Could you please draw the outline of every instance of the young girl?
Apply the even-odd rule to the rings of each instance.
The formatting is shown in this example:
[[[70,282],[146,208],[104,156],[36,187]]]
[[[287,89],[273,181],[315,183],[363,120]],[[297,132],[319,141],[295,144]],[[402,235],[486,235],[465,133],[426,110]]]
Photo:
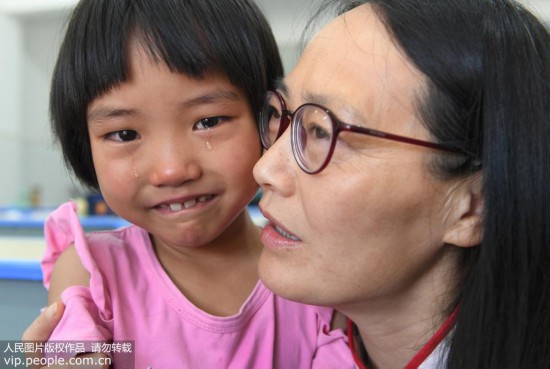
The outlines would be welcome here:
[[[297,304],[274,296],[258,281],[257,264],[261,248],[259,232],[245,208],[258,189],[251,172],[262,151],[254,118],[264,93],[283,74],[278,51],[267,22],[251,0],[185,0],[82,0],[74,11],[55,67],[51,95],[53,129],[61,144],[66,162],[83,183],[100,191],[113,211],[134,225],[119,230],[84,234],[72,203],[64,204],[48,218],[45,228],[48,246],[43,266],[51,302],[61,298],[66,305],[65,315],[50,340],[105,341],[135,340],[133,355],[113,352],[113,366],[143,368],[353,368],[341,331],[329,332],[332,310]]]

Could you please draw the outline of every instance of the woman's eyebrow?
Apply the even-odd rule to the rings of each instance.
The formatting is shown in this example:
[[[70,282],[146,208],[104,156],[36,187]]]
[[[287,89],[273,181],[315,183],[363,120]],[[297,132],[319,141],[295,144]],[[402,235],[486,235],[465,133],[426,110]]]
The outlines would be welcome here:
[[[338,116],[343,115],[349,117],[353,121],[365,123],[367,120],[362,112],[349,104],[341,103],[338,100],[326,95],[310,91],[306,91],[301,94],[301,101],[305,103],[314,103],[322,106],[328,108],[336,105],[338,108],[333,112]],[[276,80],[276,89],[282,94],[286,100],[289,100],[291,95],[289,87],[283,79]]]
[[[354,106],[340,99],[336,96],[321,94],[309,91],[305,91],[302,95],[303,101],[316,104],[328,109],[339,118],[349,123],[354,122],[359,125],[364,125],[368,123],[368,119],[362,111]]]
[[[275,88],[286,98],[290,97],[289,96],[289,90],[288,86],[284,80],[283,78],[278,78],[275,82]]]
[[[302,95],[302,100],[309,103],[314,103],[325,107],[329,105],[332,100],[328,97],[325,95],[309,91],[305,91]]]
[[[327,96],[309,91],[306,91],[301,94],[300,98],[302,102],[307,103],[315,103],[321,105],[328,105],[330,100]],[[283,79],[276,80],[276,89],[283,95],[285,99],[289,100],[291,95],[289,87]]]

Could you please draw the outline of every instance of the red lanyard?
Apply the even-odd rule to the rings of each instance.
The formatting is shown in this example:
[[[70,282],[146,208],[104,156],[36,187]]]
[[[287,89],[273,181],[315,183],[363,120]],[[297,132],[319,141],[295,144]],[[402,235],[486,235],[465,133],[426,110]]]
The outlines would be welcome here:
[[[435,349],[446,337],[454,326],[458,307],[456,307],[451,314],[440,328],[434,335],[403,369],[417,369],[431,354]],[[347,325],[347,333],[349,346],[356,365],[360,369],[368,369],[357,354],[359,349],[353,333],[354,329],[354,323],[348,318]]]
[[[347,319],[347,331],[348,341],[349,347],[353,357],[355,363],[359,369],[367,369],[367,367],[362,363],[361,359],[357,354],[358,348],[356,345],[354,333],[353,334],[354,328],[354,323],[349,319]]]

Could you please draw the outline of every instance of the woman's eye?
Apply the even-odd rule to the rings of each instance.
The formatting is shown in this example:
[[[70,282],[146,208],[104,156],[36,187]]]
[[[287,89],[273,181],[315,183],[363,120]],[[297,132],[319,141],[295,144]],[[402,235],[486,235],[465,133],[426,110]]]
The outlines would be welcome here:
[[[330,134],[323,128],[319,126],[317,127],[315,127],[314,132],[315,137],[318,139],[326,139],[330,138]]]
[[[308,136],[317,140],[326,140],[331,138],[331,133],[328,131],[322,126],[317,124],[312,123],[307,125],[307,134]]]
[[[106,137],[111,140],[121,142],[127,142],[135,140],[139,138],[139,134],[136,131],[132,130],[123,130],[119,131],[116,131],[108,134]]]
[[[205,118],[200,120],[196,123],[195,124],[193,128],[197,130],[204,130],[211,129],[215,127],[228,118],[225,117],[212,117],[208,118]]]
[[[269,116],[270,120],[275,119],[280,119],[281,117],[281,112],[276,108],[272,106],[270,106],[268,112],[268,118]]]

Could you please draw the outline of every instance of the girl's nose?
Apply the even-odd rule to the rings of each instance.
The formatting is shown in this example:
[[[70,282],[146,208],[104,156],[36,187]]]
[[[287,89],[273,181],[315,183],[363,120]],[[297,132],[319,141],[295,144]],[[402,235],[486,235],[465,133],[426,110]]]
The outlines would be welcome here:
[[[261,187],[263,192],[275,191],[284,196],[289,196],[295,191],[295,185],[296,169],[300,170],[294,160],[290,140],[290,131],[288,128],[283,134],[268,150],[264,151],[263,155],[254,167],[253,173],[256,181]]]
[[[161,145],[156,145],[155,149],[152,150],[146,155],[150,158],[147,160],[149,169],[148,174],[150,183],[155,186],[169,186],[174,187],[179,186],[187,182],[199,179],[202,175],[202,171],[200,157],[197,152],[197,147],[190,142],[186,142],[186,140],[179,140],[172,138],[173,139],[164,140]]]

